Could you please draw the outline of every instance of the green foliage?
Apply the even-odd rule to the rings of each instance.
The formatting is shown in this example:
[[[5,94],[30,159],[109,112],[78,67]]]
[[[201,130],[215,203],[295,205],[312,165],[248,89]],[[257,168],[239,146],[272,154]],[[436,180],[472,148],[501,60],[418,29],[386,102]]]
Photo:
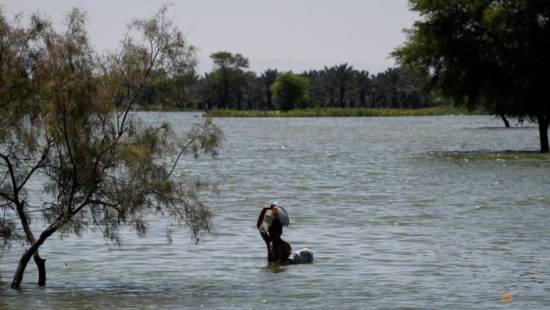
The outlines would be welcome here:
[[[480,106],[493,113],[522,119],[529,118],[538,120],[541,139],[541,150],[548,151],[548,142],[547,131],[550,118],[550,106],[547,99],[546,75],[550,68],[548,53],[550,49],[550,2],[543,0],[475,0],[445,1],[411,0],[409,5],[422,16],[408,32],[408,41],[393,53],[401,64],[412,67],[430,77],[430,86],[440,91],[442,95],[452,98],[455,103],[463,104],[471,108]]]
[[[263,90],[264,96],[264,103],[263,107],[267,110],[272,110],[275,108],[273,102],[273,97],[272,86],[275,82],[279,73],[277,70],[272,69],[268,69],[261,74],[259,78],[260,83]]]
[[[211,54],[211,58],[214,63],[214,71],[210,74],[206,75],[202,91],[204,95],[206,103],[206,109],[210,108],[209,103],[215,101],[223,108],[230,106],[242,107],[244,103],[244,88],[246,88],[248,80],[248,75],[243,69],[248,68],[248,60],[240,54],[233,54],[229,52],[223,51]]]
[[[21,263],[30,258],[26,253],[35,253],[44,241],[54,233],[79,234],[89,228],[100,230],[108,240],[119,242],[118,228],[122,224],[132,225],[139,236],[145,236],[147,227],[145,219],[148,215],[165,215],[190,228],[192,238],[198,241],[202,235],[210,230],[211,213],[200,197],[200,192],[209,188],[207,183],[185,175],[180,165],[183,157],[215,156],[224,135],[209,119],[205,119],[184,136],[178,136],[166,123],[148,127],[140,123],[130,111],[140,101],[149,86],[153,84],[160,88],[171,79],[193,67],[193,52],[173,23],[166,18],[166,7],[150,18],[134,21],[130,26],[130,32],[118,51],[102,56],[97,56],[88,42],[85,14],[75,9],[68,14],[66,32],[58,33],[47,23],[34,18],[29,28],[16,28],[8,25],[0,15],[0,64],[3,69],[1,75],[0,107],[1,111],[0,144],[0,239],[5,240],[22,235],[31,248],[22,256]],[[27,188],[29,181],[42,183],[47,196],[41,204],[30,205]],[[37,211],[43,215],[46,225],[36,237],[28,221]],[[18,287],[22,274],[16,275],[11,286]],[[14,219],[19,219],[16,229]]]
[[[307,78],[293,74],[292,72],[286,72],[279,75],[272,86],[272,90],[277,108],[283,111],[287,111],[296,108],[301,108],[309,98],[307,91],[307,87],[309,82]]]
[[[20,233],[17,229],[17,225],[16,224],[13,220],[4,218],[0,218],[0,240],[2,241],[0,244],[0,250],[3,246],[8,245],[9,240],[22,240],[23,238],[24,237],[19,234]]]
[[[351,86],[351,81],[354,76],[354,69],[346,63],[344,64],[328,68],[329,67],[325,67],[323,71],[326,75],[326,77],[330,85],[334,86],[334,90],[330,94],[337,97],[337,102],[336,104],[340,107],[345,108],[347,104],[346,101],[346,92]]]
[[[303,72],[300,76],[307,78],[309,82],[306,89],[308,96],[297,108],[336,107],[407,108],[423,108],[435,105],[434,95],[425,89],[425,78],[420,72],[406,68],[390,68],[384,72],[372,76],[368,71],[359,71],[346,64],[326,68],[322,70],[314,70]],[[229,68],[226,63],[225,68],[225,79],[222,67],[216,64],[214,71],[207,73],[196,81],[196,86],[193,93],[198,102],[197,107],[208,111],[214,109],[228,109],[275,110],[272,87],[279,73],[276,69],[269,69],[259,75],[241,68]]]
[[[226,51],[221,51],[212,54],[210,56],[214,63],[216,69],[222,70],[237,69],[248,68],[249,64],[249,60],[238,53],[236,55]]]

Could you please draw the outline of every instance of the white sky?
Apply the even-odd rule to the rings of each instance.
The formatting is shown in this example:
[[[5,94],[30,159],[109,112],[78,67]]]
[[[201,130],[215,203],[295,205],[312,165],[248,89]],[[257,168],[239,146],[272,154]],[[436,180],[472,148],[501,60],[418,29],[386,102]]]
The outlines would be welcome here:
[[[250,60],[251,69],[259,72],[271,67],[299,72],[308,69],[320,69],[325,65],[329,66],[346,62],[357,68],[375,73],[395,64],[388,54],[405,40],[402,30],[411,26],[417,15],[408,10],[407,0],[178,0],[172,2],[170,14],[191,44],[199,49],[199,72],[210,71],[212,65],[209,59],[211,53],[223,50],[242,54]],[[88,13],[88,28],[92,42],[98,51],[115,48],[126,30],[125,26],[132,18],[150,16],[166,1],[146,0],[0,0],[0,5],[8,19],[18,12],[27,16],[36,11],[51,17],[55,24],[61,27],[64,16],[73,7],[79,7]]]

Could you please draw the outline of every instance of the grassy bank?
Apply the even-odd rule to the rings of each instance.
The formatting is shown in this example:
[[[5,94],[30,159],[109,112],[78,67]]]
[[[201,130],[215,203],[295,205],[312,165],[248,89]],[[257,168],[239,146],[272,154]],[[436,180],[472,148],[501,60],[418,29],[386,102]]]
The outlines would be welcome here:
[[[152,112],[194,112],[199,111],[195,108],[181,108],[173,106],[162,105],[156,104],[150,104],[152,105],[141,106],[137,105],[133,107],[133,110],[143,112],[143,111]]]
[[[323,108],[297,109],[289,111],[270,111],[248,110],[216,110],[210,111],[206,114],[211,117],[373,117],[396,116],[428,116],[451,115],[482,114],[480,113],[473,113],[466,110],[453,107],[432,107],[434,108],[410,109],[369,108]]]

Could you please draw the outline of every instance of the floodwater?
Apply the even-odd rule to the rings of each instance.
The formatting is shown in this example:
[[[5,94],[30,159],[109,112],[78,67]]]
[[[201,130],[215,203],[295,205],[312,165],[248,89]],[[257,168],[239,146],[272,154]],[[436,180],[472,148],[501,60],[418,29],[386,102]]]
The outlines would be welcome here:
[[[219,183],[222,192],[205,196],[215,215],[214,232],[197,246],[192,242],[187,231],[157,219],[150,219],[148,239],[139,239],[131,229],[123,229],[122,247],[107,244],[98,232],[64,238],[54,237],[41,248],[41,255],[48,259],[48,285],[44,288],[37,288],[35,266],[30,262],[21,290],[0,289],[0,308],[35,309],[85,309],[108,308],[143,309],[470,309],[548,309],[550,305],[550,193],[549,188],[550,158],[536,153],[538,146],[538,133],[535,127],[504,129],[500,121],[490,117],[449,116],[445,117],[370,118],[217,119],[216,123],[224,130],[226,139],[218,159],[194,162],[184,169]],[[314,264],[267,267],[265,246],[255,227],[256,218],[263,204],[275,200],[285,206],[292,221],[282,236],[296,249],[308,246],[316,255]],[[0,251],[0,279],[8,284],[23,248],[16,245]],[[140,113],[148,121],[166,120],[182,131],[199,118],[193,113]]]

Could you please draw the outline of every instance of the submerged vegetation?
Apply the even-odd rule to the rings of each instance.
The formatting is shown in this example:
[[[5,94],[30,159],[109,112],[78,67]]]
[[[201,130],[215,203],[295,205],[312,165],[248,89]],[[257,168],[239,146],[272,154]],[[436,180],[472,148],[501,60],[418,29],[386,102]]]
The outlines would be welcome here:
[[[476,152],[469,151],[467,152],[453,151],[447,152],[430,152],[427,156],[431,159],[446,160],[464,163],[481,161],[488,162],[510,163],[517,162],[523,165],[530,161],[535,164],[539,164],[541,162],[550,160],[550,153],[544,153],[533,151],[501,151],[497,152],[489,151],[474,151]]]

